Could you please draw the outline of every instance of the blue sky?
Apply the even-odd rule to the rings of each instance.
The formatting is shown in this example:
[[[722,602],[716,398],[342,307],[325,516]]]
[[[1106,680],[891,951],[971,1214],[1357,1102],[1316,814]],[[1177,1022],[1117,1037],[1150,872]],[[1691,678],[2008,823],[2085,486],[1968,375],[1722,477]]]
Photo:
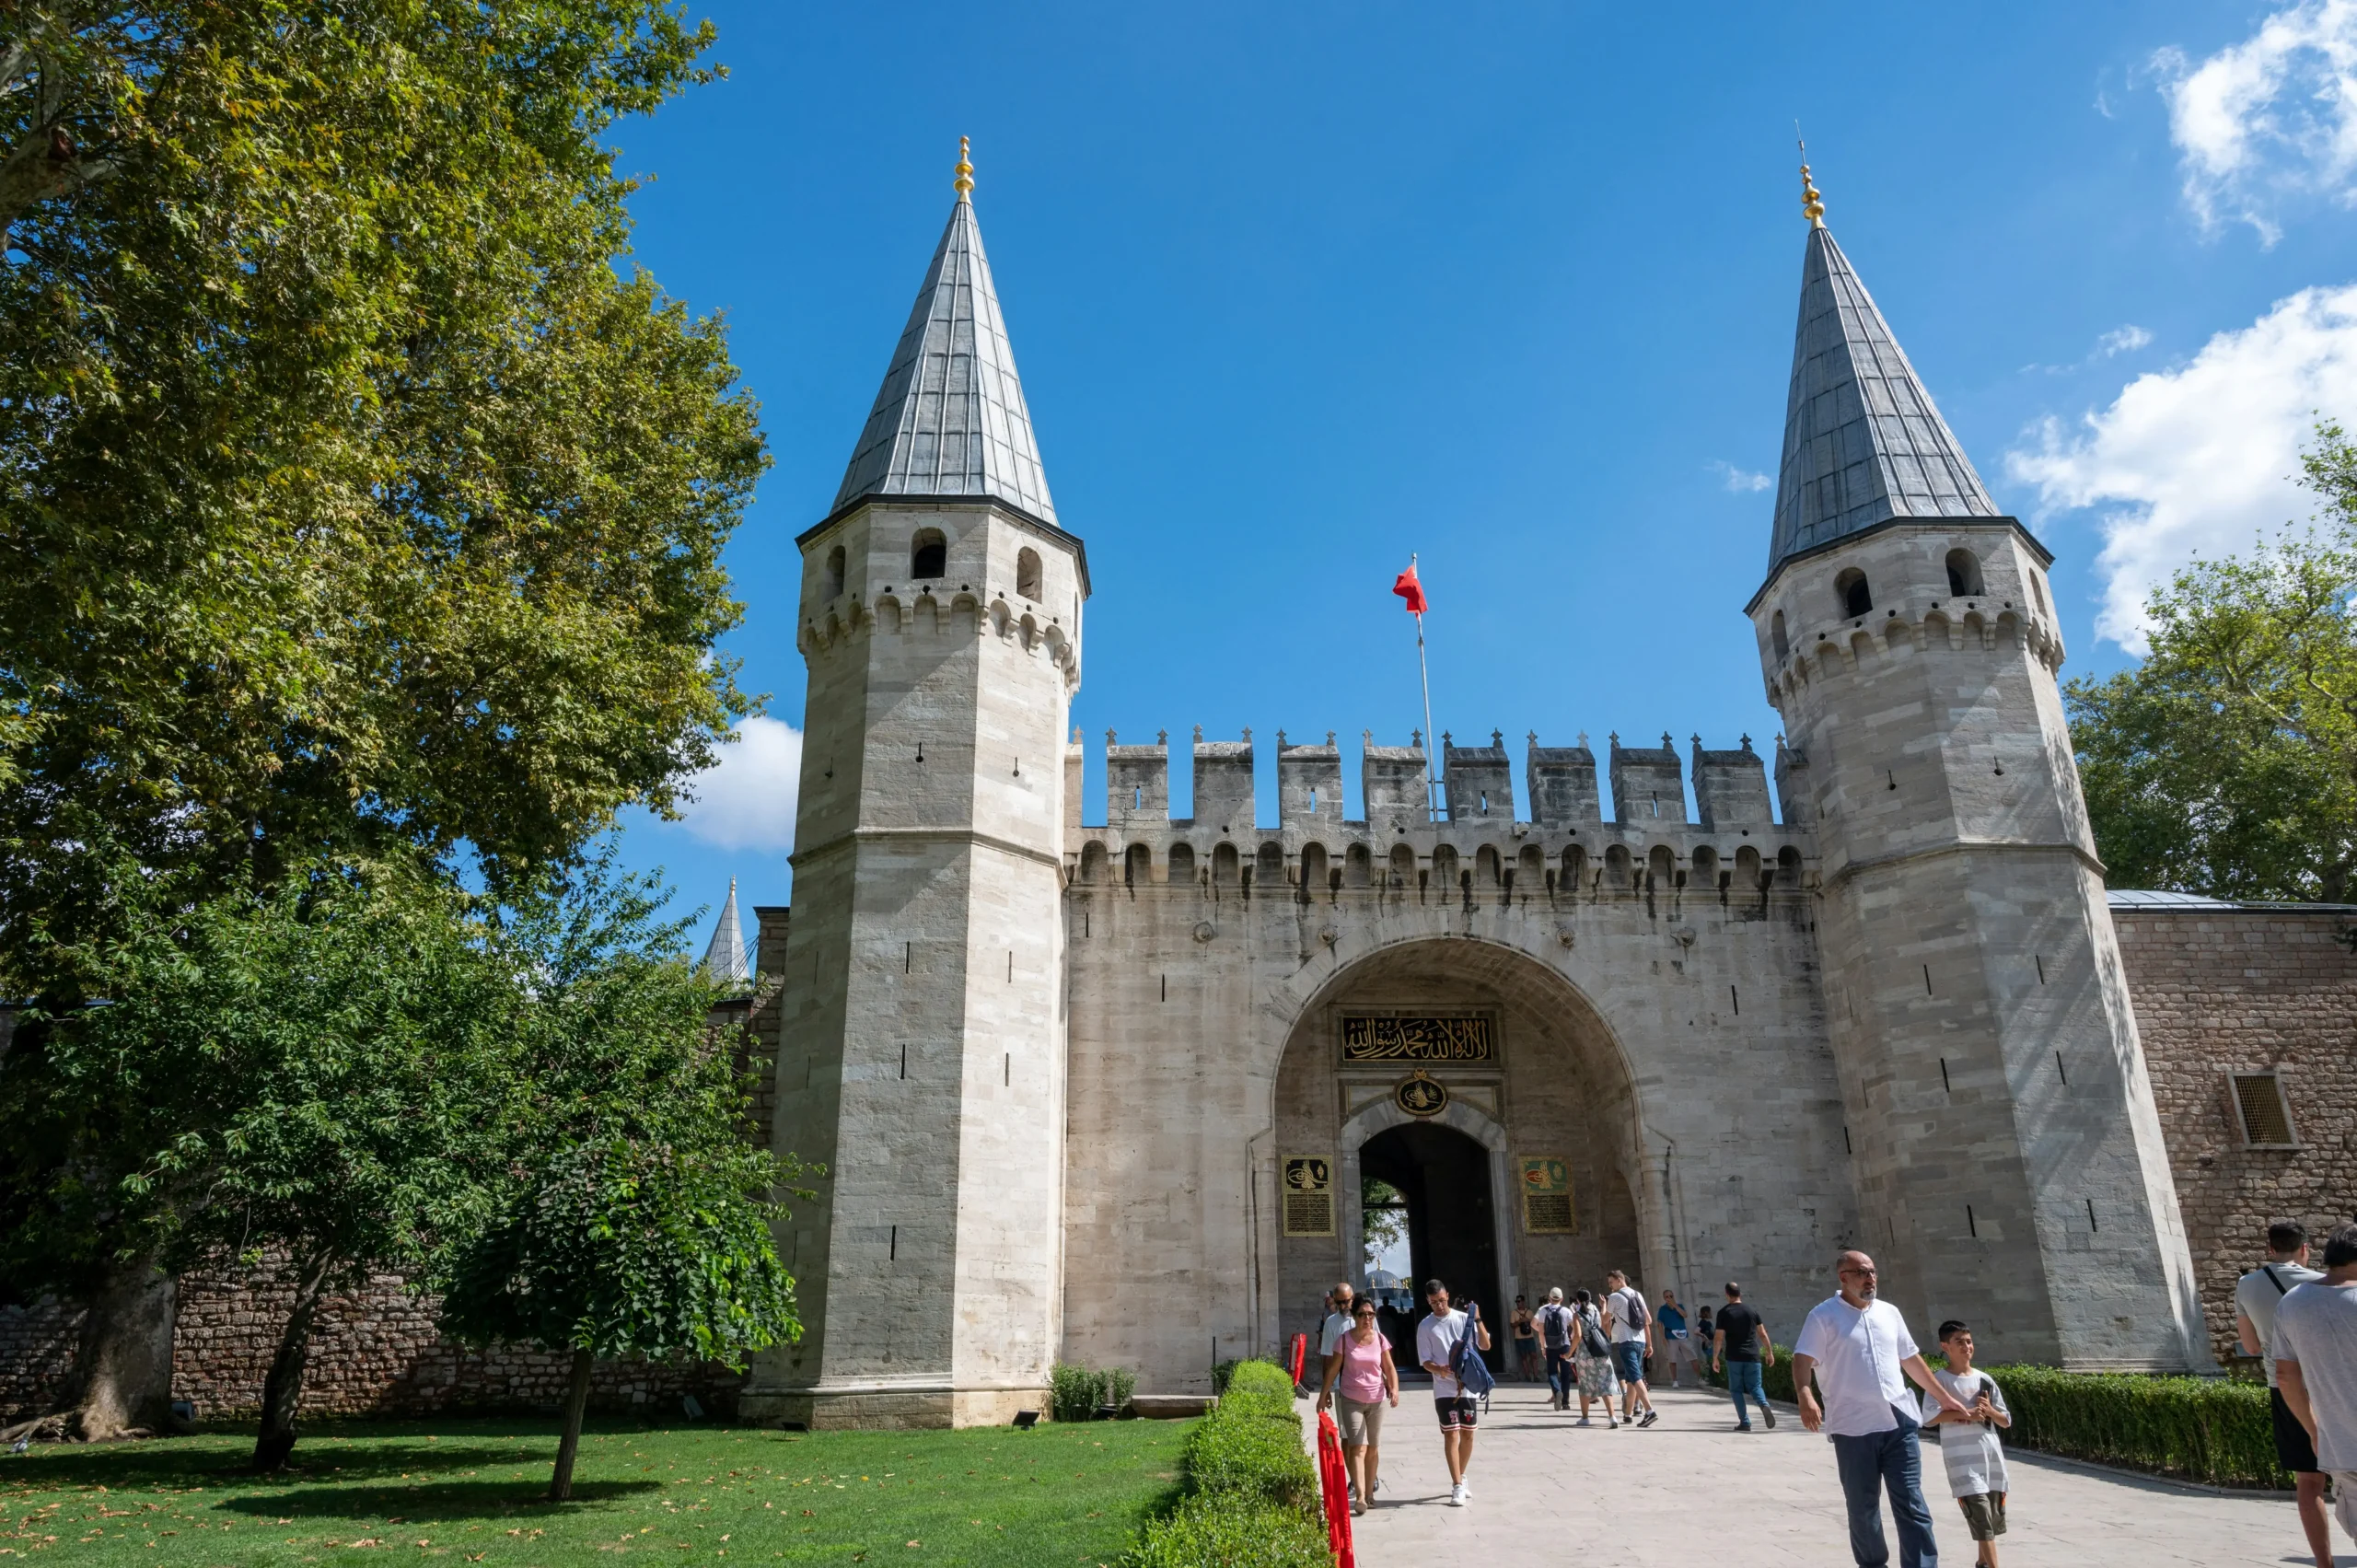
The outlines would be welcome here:
[[[1086,541],[1095,583],[1075,720],[1090,737],[1089,820],[1102,819],[1102,734],[1260,738],[1341,735],[1354,815],[1358,736],[1398,745],[1420,724],[1412,627],[1387,589],[1412,550],[1429,587],[1434,719],[1457,736],[1688,741],[1773,740],[1744,605],[1763,571],[1804,242],[1793,137],[1799,120],[1833,227],[1997,498],[2050,545],[2073,675],[2130,660],[2143,589],[2200,550],[2232,549],[2310,508],[2287,481],[2312,409],[2357,414],[2357,268],[2350,249],[2357,157],[2357,0],[2281,7],[2175,5],[1603,7],[712,6],[728,78],[618,130],[622,168],[653,178],[635,201],[637,261],[698,311],[724,311],[776,459],[727,555],[748,618],[728,645],[768,703],[681,823],[625,819],[624,860],[668,870],[685,905],[716,902],[734,874],[748,902],[785,902],[803,669],[793,642],[799,531],[824,516],[947,212],[958,135],[973,137],[979,214],[1061,518]]]

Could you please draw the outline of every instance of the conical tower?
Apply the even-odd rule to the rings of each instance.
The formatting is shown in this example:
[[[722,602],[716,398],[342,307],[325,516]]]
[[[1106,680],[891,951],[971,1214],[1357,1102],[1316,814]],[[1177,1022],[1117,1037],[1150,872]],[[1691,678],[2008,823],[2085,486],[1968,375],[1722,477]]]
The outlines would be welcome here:
[[[798,640],[809,673],[794,863],[795,912],[783,968],[775,1146],[826,1167],[782,1235],[807,1326],[803,1342],[759,1360],[742,1405],[753,1418],[822,1426],[993,1424],[1040,1404],[1061,1338],[1064,1024],[1062,894],[1065,715],[1078,682],[1080,622],[1088,577],[1081,541],[1058,528],[972,204],[971,165],[960,145],[956,202],[830,515],[798,539],[805,558]]]
[[[1972,1322],[1987,1358],[2094,1367],[2177,1369],[2206,1361],[2191,1263],[2056,685],[2063,651],[2044,578],[2052,557],[2014,518],[2001,515],[1830,231],[1803,168],[1809,232],[1768,577],[1750,605],[1771,698],[1788,726],[1779,777],[1805,781],[1786,816],[1815,820],[1820,852],[1819,927],[1828,1019],[1843,1092],[1864,1247],[1883,1267],[1885,1287],[1921,1325],[1953,1317]]]
[[[738,912],[736,879],[732,877],[725,905],[715,924],[702,966],[708,976],[725,985],[742,987],[752,981],[752,967]]]

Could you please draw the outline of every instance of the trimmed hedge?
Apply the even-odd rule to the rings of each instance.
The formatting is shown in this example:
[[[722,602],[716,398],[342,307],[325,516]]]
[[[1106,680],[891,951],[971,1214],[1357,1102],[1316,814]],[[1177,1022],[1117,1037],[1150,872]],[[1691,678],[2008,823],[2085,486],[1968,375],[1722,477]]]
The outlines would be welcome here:
[[[1169,1516],[1151,1523],[1121,1560],[1122,1568],[1330,1568],[1331,1555],[1320,1514],[1317,1475],[1303,1445],[1300,1419],[1294,1408],[1293,1385],[1284,1369],[1266,1361],[1248,1361],[1237,1365],[1217,1406],[1190,1436],[1182,1455],[1188,1494]]]
[[[2227,1487],[2289,1489],[2293,1481],[2276,1458],[2267,1390],[2263,1385],[2220,1378],[2066,1372],[2032,1365],[1985,1367],[2003,1391],[2014,1423],[2003,1438],[2010,1447],[2077,1458]],[[1762,1370],[1768,1397],[1784,1403],[1795,1402],[1789,1350],[1778,1345],[1776,1365]],[[1712,1382],[1724,1388],[1724,1375],[1705,1373]]]

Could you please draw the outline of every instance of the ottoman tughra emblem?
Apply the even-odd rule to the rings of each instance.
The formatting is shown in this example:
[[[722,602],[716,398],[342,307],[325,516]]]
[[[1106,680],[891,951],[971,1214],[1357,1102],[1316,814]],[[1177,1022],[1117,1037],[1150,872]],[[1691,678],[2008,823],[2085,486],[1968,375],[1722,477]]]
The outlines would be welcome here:
[[[1446,1086],[1419,1069],[1395,1086],[1392,1097],[1399,1109],[1411,1115],[1422,1118],[1436,1115],[1447,1105],[1448,1096]]]

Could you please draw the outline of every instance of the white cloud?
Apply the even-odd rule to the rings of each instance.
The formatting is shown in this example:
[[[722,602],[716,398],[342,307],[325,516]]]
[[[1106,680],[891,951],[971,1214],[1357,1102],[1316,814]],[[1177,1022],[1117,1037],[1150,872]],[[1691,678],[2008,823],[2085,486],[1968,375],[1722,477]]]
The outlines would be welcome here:
[[[2146,347],[2154,341],[2154,335],[2149,330],[2129,323],[2104,334],[2097,343],[2094,357],[2108,358]]]
[[[2169,104],[2172,139],[2180,150],[2185,198],[2206,229],[2229,220],[2248,223],[2269,245],[2282,234],[2277,213],[2287,200],[2320,195],[2357,206],[2357,0],[2307,0],[2268,16],[2252,36],[2194,64],[2175,49],[2160,51],[2153,59]]]
[[[2099,507],[2105,543],[2096,564],[2106,584],[2097,633],[2140,653],[2144,649],[2143,612],[2149,593],[2196,555],[2246,552],[2256,536],[2314,515],[2316,499],[2293,482],[2317,416],[2357,418],[2357,285],[2305,290],[2280,302],[2250,327],[2217,333],[2189,362],[2130,381],[2108,408],[2087,413],[2074,433],[2051,417],[2036,429],[2034,441],[2007,454],[2007,472],[2017,482],[2036,484],[2046,511]]]
[[[1724,488],[1729,492],[1742,494],[1763,492],[1771,487],[1773,482],[1769,474],[1743,470],[1724,460],[1713,459],[1707,467],[1721,476]]]
[[[786,851],[792,849],[804,737],[784,721],[755,715],[740,723],[738,740],[722,748],[716,765],[695,776],[690,786],[694,798],[683,807],[684,826],[693,836],[724,849]]]

